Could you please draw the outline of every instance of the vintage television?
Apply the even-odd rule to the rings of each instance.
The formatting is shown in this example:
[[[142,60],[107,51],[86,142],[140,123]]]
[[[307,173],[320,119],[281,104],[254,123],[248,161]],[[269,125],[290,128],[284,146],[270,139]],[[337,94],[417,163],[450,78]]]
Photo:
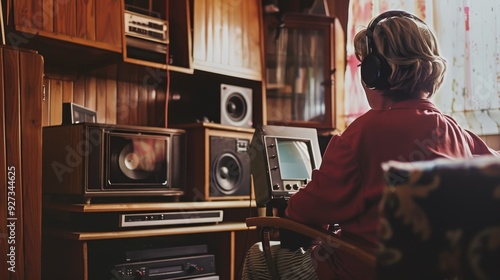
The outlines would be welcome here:
[[[43,148],[42,153],[43,167],[43,193],[49,195],[62,195],[87,199],[94,197],[181,196],[184,192],[186,173],[186,136],[184,130],[178,129],[87,123],[43,127]]]
[[[285,126],[262,125],[256,127],[249,150],[251,158],[251,172],[253,177],[255,194],[257,207],[268,207],[268,203],[274,200],[286,200],[305,186],[311,180],[312,170],[319,168],[321,161],[321,156],[317,132],[314,128],[293,127]]]

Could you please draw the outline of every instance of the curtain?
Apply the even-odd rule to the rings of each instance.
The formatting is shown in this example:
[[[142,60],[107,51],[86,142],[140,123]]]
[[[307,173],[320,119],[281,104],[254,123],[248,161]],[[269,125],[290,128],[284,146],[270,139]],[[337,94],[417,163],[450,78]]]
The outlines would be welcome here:
[[[369,109],[364,92],[361,86],[358,66],[359,62],[355,57],[352,42],[354,36],[361,27],[366,27],[373,17],[389,9],[403,9],[418,16],[436,31],[443,56],[447,59],[448,65],[447,71],[443,85],[432,99],[440,110],[452,116],[464,127],[480,135],[500,134],[500,21],[496,15],[500,10],[500,1],[496,0],[471,1],[467,0],[416,0],[412,1],[370,0],[350,0],[349,19],[347,29],[347,59],[345,101],[345,119],[348,124]]]

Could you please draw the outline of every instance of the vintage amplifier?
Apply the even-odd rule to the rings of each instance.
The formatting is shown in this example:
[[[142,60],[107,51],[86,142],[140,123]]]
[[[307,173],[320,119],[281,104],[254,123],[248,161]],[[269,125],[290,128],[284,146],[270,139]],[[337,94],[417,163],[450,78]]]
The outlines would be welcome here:
[[[83,198],[113,196],[179,196],[184,193],[186,168],[186,136],[184,130],[153,127],[132,126],[90,123],[82,123],[69,125],[49,126],[43,128],[42,170],[43,194],[75,196]]]
[[[169,42],[169,34],[168,21],[160,18],[159,14],[130,5],[126,5],[124,13],[124,27],[127,51],[128,57],[133,57],[141,59],[152,60],[164,63],[166,60],[167,46]]]

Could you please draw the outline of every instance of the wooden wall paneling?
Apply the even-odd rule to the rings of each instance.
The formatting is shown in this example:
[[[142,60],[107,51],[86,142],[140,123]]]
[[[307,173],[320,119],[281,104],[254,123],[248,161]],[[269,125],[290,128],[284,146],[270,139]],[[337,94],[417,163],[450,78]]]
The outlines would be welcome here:
[[[71,36],[76,36],[76,1],[66,1],[54,0],[54,33],[59,34]]]
[[[76,17],[76,36],[80,38],[84,38],[88,40],[95,41],[96,39],[96,17],[95,2],[99,0],[77,0],[76,3],[77,16]]]
[[[62,101],[64,103],[73,102],[74,97],[73,92],[73,81],[63,80],[62,83],[62,96],[63,94]],[[62,104],[61,105],[62,107]]]
[[[51,123],[50,107],[51,103],[50,92],[50,79],[46,77],[45,77],[43,82],[44,88],[44,99],[42,102],[42,126],[49,126]]]
[[[85,76],[79,76],[73,83],[73,102],[82,106],[85,106]]]
[[[195,19],[193,23],[193,30],[199,30],[199,32],[193,32],[193,46],[199,46],[193,49],[193,59],[197,59],[203,61],[207,60],[206,52],[207,48],[207,42],[205,42],[205,38],[210,38],[207,33],[207,30],[211,30],[208,28],[204,28],[210,23],[207,18],[208,16],[206,13],[207,8],[205,7],[206,1],[194,0],[194,11],[193,18]]]
[[[97,118],[97,122],[102,123],[106,123],[106,79],[100,77],[96,79],[96,106]]]
[[[262,21],[263,17],[262,8],[259,8],[259,5],[252,5],[253,1],[242,1],[246,4],[244,10],[247,11],[246,16],[251,15],[258,15],[249,18],[252,20],[246,21],[246,26],[245,30],[248,32],[248,36],[243,36],[250,39],[245,42],[244,48],[242,49],[245,55],[245,67],[252,69],[262,69],[258,72],[265,72],[264,62],[265,58],[264,57],[263,40],[264,42],[263,33],[263,27]],[[261,28],[256,28],[258,26]],[[251,50],[253,51],[246,51]]]
[[[117,105],[117,81],[109,77],[116,76],[116,72],[117,70],[116,66],[112,66],[107,69],[106,90],[105,94],[106,98],[106,123],[113,124],[117,124],[117,115],[116,111]]]
[[[124,79],[124,75],[126,75],[125,71],[118,70],[117,93],[117,102],[116,106],[117,124],[128,124],[129,122],[130,107],[129,107],[128,84]]]
[[[24,27],[32,29],[42,29],[43,27],[44,16],[43,15],[42,0],[16,0],[14,5],[15,13],[14,22],[17,27]],[[21,32],[24,28],[20,28]]]
[[[60,125],[62,122],[62,108],[63,98],[62,81],[60,80],[51,79],[50,82],[50,113],[49,111],[50,117],[50,125]]]
[[[156,111],[155,126],[162,127],[167,127],[168,121],[168,97],[167,93],[164,88],[163,90],[159,91],[157,91],[156,96]]]
[[[42,29],[45,31],[49,32],[53,32],[54,28],[54,0],[42,0],[43,25]]]
[[[85,107],[95,111],[97,110],[97,81],[96,77],[90,76],[85,76]]]
[[[138,114],[138,124],[142,126],[144,126],[148,125],[148,92],[150,88],[145,82],[140,82],[138,85],[138,106],[137,110]],[[144,80],[140,77],[144,75],[141,70],[138,79],[138,81],[142,81]]]
[[[136,83],[130,82],[130,80],[137,80],[137,78],[138,72],[136,67],[130,67],[128,70],[130,75],[128,80],[129,80],[128,86],[129,108],[129,123],[127,124],[134,125],[138,124],[138,103],[139,96],[138,95],[138,87]]]
[[[21,79],[20,88],[21,104],[20,108],[21,120],[21,156],[22,166],[21,174],[22,182],[22,198],[24,206],[23,221],[23,228],[26,229],[23,234],[25,248],[24,261],[26,266],[25,279],[40,279],[41,271],[41,226],[42,192],[41,188],[42,184],[42,175],[41,171],[42,159],[42,135],[41,122],[42,110],[41,105],[42,101],[41,90],[43,81],[43,60],[41,56],[35,53],[29,52],[20,52],[20,75]]]
[[[147,93],[147,121],[148,119],[147,124],[151,126],[156,126],[156,120],[157,122],[156,115],[156,96],[157,88],[153,87],[152,88],[148,88]]]
[[[6,145],[7,137],[5,125],[6,123],[5,106],[4,102],[5,98],[4,84],[5,86],[4,73],[4,67],[0,66],[0,106],[1,109],[0,120],[0,178],[1,182],[7,182],[7,173],[6,150]],[[7,228],[3,226],[0,229],[0,279],[9,279],[9,270],[6,268],[8,259],[7,254],[9,246]],[[7,185],[3,183],[0,187],[0,201],[7,201]],[[0,218],[3,222],[7,220],[7,207],[0,207]],[[3,52],[0,52],[0,62],[4,62]]]
[[[228,5],[224,10],[225,19],[221,20],[227,24],[224,24],[227,34],[222,38],[226,49],[224,53],[228,54],[230,55],[223,55],[223,59],[222,63],[228,65],[233,65],[238,67],[242,67],[243,65],[242,61],[235,60],[234,58],[242,57],[241,54],[242,49],[245,43],[241,32],[246,32],[244,26],[242,29],[241,27],[245,20],[248,11],[243,9],[243,7],[234,8],[234,7]],[[232,57],[231,61],[228,60]]]
[[[121,48],[122,44],[123,15],[123,0],[95,0],[96,8],[95,6],[96,16],[96,41],[103,42],[118,46]]]

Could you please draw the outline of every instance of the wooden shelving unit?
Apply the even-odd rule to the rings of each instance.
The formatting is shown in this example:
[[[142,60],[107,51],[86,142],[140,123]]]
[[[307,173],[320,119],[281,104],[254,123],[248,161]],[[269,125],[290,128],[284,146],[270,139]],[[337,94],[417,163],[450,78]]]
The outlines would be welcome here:
[[[52,214],[62,214],[78,213],[82,215],[95,215],[101,213],[136,213],[152,211],[179,211],[220,209],[224,210],[224,221],[219,223],[175,226],[135,228],[131,229],[120,229],[105,231],[83,230],[74,230],[69,227],[44,224],[43,231],[42,269],[43,279],[73,279],[77,280],[100,279],[112,279],[110,272],[114,265],[125,262],[124,258],[125,252],[131,248],[154,247],[158,246],[162,248],[196,245],[207,245],[210,253],[215,255],[216,274],[222,279],[239,279],[242,267],[242,262],[248,248],[258,240],[256,227],[247,227],[244,221],[248,215],[256,215],[255,201],[239,201],[183,202],[123,203],[93,204],[45,203],[44,210]]]

